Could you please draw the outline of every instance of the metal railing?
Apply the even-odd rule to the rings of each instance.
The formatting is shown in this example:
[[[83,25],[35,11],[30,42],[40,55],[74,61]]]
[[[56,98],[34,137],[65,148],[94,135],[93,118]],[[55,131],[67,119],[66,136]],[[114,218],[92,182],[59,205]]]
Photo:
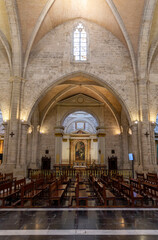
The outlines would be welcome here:
[[[47,177],[55,177],[57,178],[63,175],[65,175],[68,177],[75,177],[78,173],[81,177],[86,178],[88,178],[90,174],[91,174],[96,177],[100,178],[102,174],[109,175],[109,176],[118,175],[123,175],[124,180],[125,179],[128,179],[132,177],[132,169],[126,169],[112,170],[108,170],[97,168],[91,168],[79,170],[74,169],[74,168],[67,169],[55,168],[57,169],[48,170],[32,169],[28,169],[28,178],[39,176],[46,178]]]

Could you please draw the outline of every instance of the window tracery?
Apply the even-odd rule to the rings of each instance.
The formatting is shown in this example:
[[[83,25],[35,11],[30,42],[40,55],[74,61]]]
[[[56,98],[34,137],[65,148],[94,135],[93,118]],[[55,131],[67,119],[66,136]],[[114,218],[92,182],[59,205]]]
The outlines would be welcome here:
[[[87,34],[85,29],[82,23],[79,23],[75,29],[74,31],[73,40],[73,52],[74,60],[77,61],[86,61],[87,59]]]

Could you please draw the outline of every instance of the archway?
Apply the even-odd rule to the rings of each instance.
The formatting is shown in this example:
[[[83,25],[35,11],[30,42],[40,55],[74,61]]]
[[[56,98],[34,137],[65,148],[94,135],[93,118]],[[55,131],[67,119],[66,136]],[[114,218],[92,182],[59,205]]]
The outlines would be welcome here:
[[[98,163],[98,145],[97,128],[99,125],[97,119],[91,114],[85,111],[75,111],[75,112],[68,114],[65,118],[63,122],[64,132],[63,137],[65,140],[62,144],[62,161],[69,163],[70,165],[77,166],[85,166],[90,165],[94,162]],[[70,156],[69,161],[65,159],[65,155]],[[65,152],[67,151],[68,153]]]
[[[128,137],[126,134],[126,130],[130,125],[132,120],[128,111],[120,97],[116,97],[116,93],[114,94],[113,90],[100,80],[92,76],[82,73],[74,73],[58,81],[48,89],[42,95],[35,104],[29,117],[33,130],[30,136],[31,141],[37,142],[36,151],[28,150],[28,161],[33,162],[39,169],[42,156],[45,155],[46,150],[48,150],[51,158],[51,169],[56,164],[66,163],[73,164],[74,161],[69,150],[71,144],[68,145],[69,140],[65,131],[70,134],[72,126],[71,122],[65,127],[64,122],[67,116],[78,111],[82,111],[92,115],[97,120],[94,128],[91,125],[87,120],[87,125],[92,129],[88,133],[93,133],[97,138],[92,141],[94,144],[93,149],[95,149],[95,157],[87,157],[89,164],[95,161],[107,165],[108,157],[111,156],[112,150],[114,150],[119,162],[118,167],[122,169],[124,160],[128,159]],[[125,141],[127,147],[123,149],[122,145],[123,145],[122,141]],[[91,143],[87,143],[87,148],[90,148]],[[73,125],[77,125],[77,121],[73,123],[74,124]],[[78,124],[84,126],[82,122]],[[125,138],[121,138],[123,134]],[[32,155],[29,153],[33,151]],[[31,159],[33,155],[33,160]]]

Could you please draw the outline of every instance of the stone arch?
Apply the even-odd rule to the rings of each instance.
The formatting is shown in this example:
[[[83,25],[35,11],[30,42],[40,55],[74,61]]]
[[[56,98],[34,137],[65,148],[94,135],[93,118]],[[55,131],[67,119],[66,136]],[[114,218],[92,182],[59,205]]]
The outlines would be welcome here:
[[[38,98],[34,103],[30,112],[28,116],[27,120],[30,124],[31,118],[37,106],[42,99],[45,95],[51,88],[56,86],[62,83],[71,77],[81,76],[89,78],[92,80],[93,80],[98,83],[103,87],[104,87],[110,91],[116,98],[121,105],[126,114],[128,120],[130,125],[132,124],[132,122],[136,119],[133,119],[132,114],[129,109],[127,105],[124,101],[119,93],[110,85],[102,79],[97,76],[91,74],[86,72],[80,71],[76,71],[78,72],[72,72],[59,78],[54,82],[49,85],[49,86],[44,89],[43,90],[41,94]]]

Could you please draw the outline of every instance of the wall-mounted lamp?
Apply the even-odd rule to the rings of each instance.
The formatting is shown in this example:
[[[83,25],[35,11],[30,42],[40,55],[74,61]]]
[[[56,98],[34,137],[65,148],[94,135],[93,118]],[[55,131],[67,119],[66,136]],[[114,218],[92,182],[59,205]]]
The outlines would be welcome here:
[[[138,120],[135,120],[135,124],[138,124]]]

